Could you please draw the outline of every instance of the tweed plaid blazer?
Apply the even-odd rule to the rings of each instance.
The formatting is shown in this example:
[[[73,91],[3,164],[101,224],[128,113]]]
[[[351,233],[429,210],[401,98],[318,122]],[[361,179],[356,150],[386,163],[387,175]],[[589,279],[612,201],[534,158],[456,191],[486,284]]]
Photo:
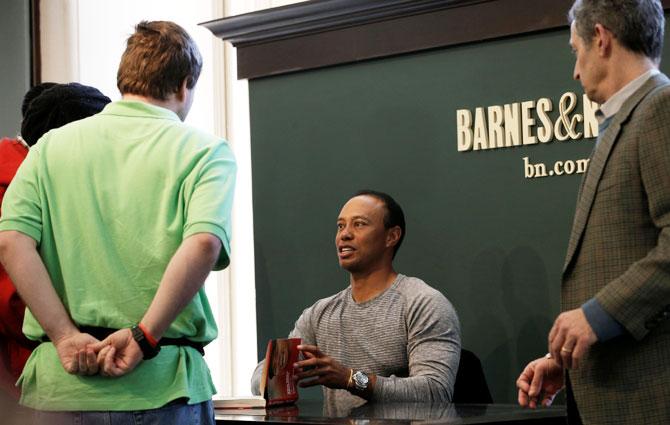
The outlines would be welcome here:
[[[562,311],[573,309],[593,297],[627,330],[626,335],[593,346],[579,369],[569,372],[574,395],[584,424],[670,424],[670,291],[670,80],[662,73],[651,78],[626,101],[603,134],[593,153],[579,195],[562,278]]]

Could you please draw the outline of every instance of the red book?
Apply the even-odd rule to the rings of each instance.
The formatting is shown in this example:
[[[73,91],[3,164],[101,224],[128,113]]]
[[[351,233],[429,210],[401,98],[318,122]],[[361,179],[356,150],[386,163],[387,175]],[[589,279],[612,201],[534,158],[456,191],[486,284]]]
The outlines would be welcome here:
[[[299,351],[297,347],[301,342],[301,338],[291,338],[289,339],[274,339],[269,341],[267,346],[263,376],[261,382],[260,391],[267,402],[267,406],[286,404],[295,402],[298,398],[297,384],[294,380],[294,371],[293,364],[299,360]]]

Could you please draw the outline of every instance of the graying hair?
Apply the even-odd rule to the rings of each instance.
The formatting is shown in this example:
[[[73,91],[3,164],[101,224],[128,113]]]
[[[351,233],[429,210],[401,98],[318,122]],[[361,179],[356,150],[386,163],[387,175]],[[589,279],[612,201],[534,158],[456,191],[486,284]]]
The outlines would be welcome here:
[[[595,33],[595,26],[599,23],[612,32],[621,45],[633,52],[642,54],[651,59],[659,61],[662,53],[665,22],[663,8],[660,0],[576,0],[569,12],[568,19],[571,24],[575,22],[576,32],[589,47]]]

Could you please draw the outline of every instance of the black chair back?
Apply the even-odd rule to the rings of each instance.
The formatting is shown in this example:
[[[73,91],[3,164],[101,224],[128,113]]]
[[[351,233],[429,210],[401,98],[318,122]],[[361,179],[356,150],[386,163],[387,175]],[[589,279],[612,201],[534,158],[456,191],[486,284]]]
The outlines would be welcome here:
[[[492,404],[493,400],[487,384],[481,363],[478,357],[472,352],[466,349],[462,349],[457,375],[454,387],[454,392],[452,400],[453,403],[468,404]]]

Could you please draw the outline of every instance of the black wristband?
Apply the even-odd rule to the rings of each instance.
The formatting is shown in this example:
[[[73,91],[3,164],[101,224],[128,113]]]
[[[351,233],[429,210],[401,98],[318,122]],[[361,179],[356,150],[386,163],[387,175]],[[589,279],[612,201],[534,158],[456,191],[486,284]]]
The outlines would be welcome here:
[[[136,325],[131,328],[133,338],[138,344],[143,354],[143,359],[148,360],[153,358],[157,356],[160,351],[160,345],[153,347],[146,338],[144,333],[140,327]]]

